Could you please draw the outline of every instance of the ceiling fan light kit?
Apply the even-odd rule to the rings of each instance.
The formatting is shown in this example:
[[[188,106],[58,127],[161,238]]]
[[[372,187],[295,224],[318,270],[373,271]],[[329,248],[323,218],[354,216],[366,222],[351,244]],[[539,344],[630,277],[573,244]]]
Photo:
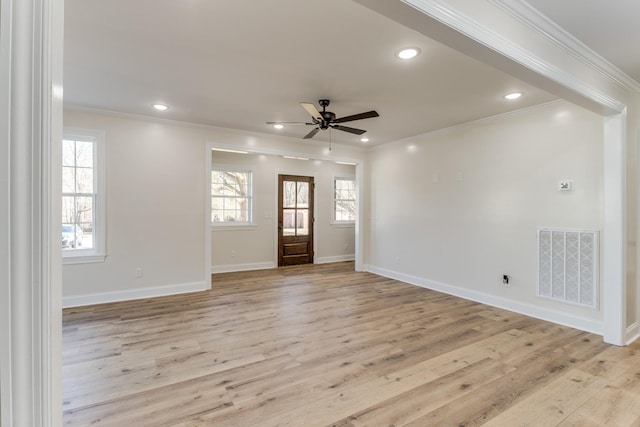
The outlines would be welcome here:
[[[366,130],[340,125],[342,123],[376,117],[380,115],[374,110],[353,115],[337,118],[335,113],[326,110],[330,103],[329,99],[320,99],[318,102],[322,109],[320,112],[312,103],[301,102],[300,105],[309,113],[312,118],[312,122],[267,122],[267,124],[274,125],[311,125],[316,127],[303,137],[303,139],[309,139],[316,135],[319,130],[334,129],[358,135],[364,134]]]

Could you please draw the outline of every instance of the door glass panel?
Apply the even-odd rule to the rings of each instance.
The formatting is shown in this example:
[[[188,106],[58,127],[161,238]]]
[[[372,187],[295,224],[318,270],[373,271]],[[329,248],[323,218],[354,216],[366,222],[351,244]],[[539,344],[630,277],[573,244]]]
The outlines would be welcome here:
[[[298,182],[297,201],[297,208],[309,208],[309,182]]]
[[[296,211],[295,209],[283,209],[283,229],[282,231],[284,236],[296,236],[296,219],[295,215]]]
[[[295,208],[296,204],[296,181],[283,181],[283,207],[288,208]]]
[[[296,217],[296,235],[301,236],[305,236],[309,234],[309,209],[298,209]]]

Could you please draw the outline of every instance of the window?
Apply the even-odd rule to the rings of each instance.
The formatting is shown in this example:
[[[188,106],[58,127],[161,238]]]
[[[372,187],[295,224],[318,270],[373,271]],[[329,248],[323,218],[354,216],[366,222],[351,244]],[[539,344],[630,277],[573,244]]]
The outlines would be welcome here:
[[[214,167],[211,178],[211,222],[215,225],[247,225],[252,223],[252,171],[225,170]]]
[[[99,131],[79,130],[75,131],[65,130],[62,144],[62,227],[61,240],[63,255],[65,263],[74,262],[95,262],[104,260],[104,215],[102,167],[104,133]]]
[[[337,223],[350,223],[355,221],[356,217],[356,193],[355,180],[352,178],[334,178],[334,211],[333,220]]]

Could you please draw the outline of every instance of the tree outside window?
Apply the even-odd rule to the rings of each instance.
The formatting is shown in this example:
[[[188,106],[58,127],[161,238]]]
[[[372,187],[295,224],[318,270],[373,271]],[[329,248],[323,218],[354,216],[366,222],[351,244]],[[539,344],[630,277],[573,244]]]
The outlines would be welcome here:
[[[355,180],[352,178],[334,178],[334,222],[354,222],[356,218],[356,193]]]
[[[213,170],[211,178],[211,222],[217,224],[249,224],[252,220],[251,216],[252,188],[252,172],[248,171]]]
[[[95,217],[96,188],[94,175],[95,163],[95,140],[64,139],[62,146],[62,242],[62,250],[90,249],[94,248],[93,236]]]

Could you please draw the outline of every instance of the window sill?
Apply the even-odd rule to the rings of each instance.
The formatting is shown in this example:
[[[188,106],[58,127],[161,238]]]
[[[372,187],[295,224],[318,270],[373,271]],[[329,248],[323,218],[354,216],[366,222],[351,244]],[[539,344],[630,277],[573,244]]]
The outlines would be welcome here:
[[[225,224],[211,223],[211,231],[228,231],[255,230],[258,228],[257,224]]]
[[[346,221],[342,222],[332,222],[330,223],[331,227],[342,228],[354,228],[355,226],[355,221]]]
[[[106,254],[88,254],[82,255],[83,254],[74,255],[76,254],[70,255],[63,255],[62,260],[62,265],[79,264],[100,263],[104,262],[106,258]]]

